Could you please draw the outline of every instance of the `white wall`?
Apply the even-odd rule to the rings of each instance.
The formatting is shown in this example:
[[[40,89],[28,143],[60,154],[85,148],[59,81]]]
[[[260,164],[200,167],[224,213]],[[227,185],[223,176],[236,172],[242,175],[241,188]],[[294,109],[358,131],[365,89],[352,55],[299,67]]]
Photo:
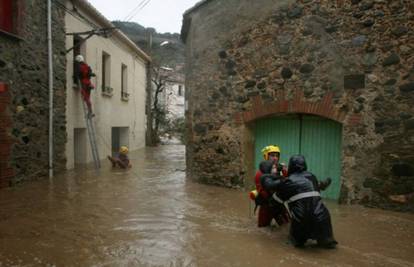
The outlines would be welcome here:
[[[173,82],[168,82],[166,86],[165,95],[168,112],[168,117],[171,118],[182,118],[184,117],[185,107],[184,105],[185,101],[184,97],[185,93],[185,88],[183,83]],[[182,95],[180,96],[178,95],[179,87],[180,86],[182,86]]]
[[[95,115],[94,120],[97,132],[96,136],[97,140],[100,158],[102,159],[111,154],[111,127],[129,127],[129,138],[128,142],[130,151],[136,150],[145,146],[145,132],[146,128],[145,103],[146,70],[145,61],[141,58],[130,48],[117,39],[113,38],[105,38],[97,36],[93,36],[84,43],[81,51],[85,51],[83,55],[97,77],[92,78],[92,82],[96,88],[91,93],[92,108]],[[67,168],[70,169],[74,167],[74,128],[86,128],[83,112],[82,102],[80,93],[78,89],[73,89],[73,52],[67,53],[67,106],[66,110],[68,143],[66,147],[67,159]],[[101,87],[102,57],[103,51],[111,56],[110,75],[110,86],[114,89],[112,97],[103,96]],[[66,33],[87,31],[92,29],[89,25],[75,18],[66,12]],[[122,64],[127,65],[127,85],[129,96],[129,101],[125,101],[121,100],[121,68]],[[66,49],[73,47],[73,37],[68,35],[66,41]],[[88,140],[87,161],[91,163],[92,159]],[[88,19],[98,25],[100,25],[90,17]]]

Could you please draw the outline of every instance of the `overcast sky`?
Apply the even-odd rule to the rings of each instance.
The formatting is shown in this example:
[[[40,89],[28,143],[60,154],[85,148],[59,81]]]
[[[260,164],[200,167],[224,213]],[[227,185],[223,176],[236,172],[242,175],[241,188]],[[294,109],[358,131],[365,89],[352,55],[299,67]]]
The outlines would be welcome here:
[[[130,21],[138,23],[145,27],[153,27],[160,33],[169,32],[174,33],[172,32],[180,33],[182,22],[182,14],[188,9],[194,6],[194,5],[201,0],[114,0],[88,0],[93,6],[101,12],[104,16],[110,20],[128,20],[128,15],[134,16]]]

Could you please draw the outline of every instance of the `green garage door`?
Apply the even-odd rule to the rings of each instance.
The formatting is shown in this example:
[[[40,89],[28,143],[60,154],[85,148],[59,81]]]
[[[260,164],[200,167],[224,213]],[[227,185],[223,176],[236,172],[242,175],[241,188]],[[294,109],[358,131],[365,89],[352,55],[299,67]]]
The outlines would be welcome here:
[[[323,197],[335,200],[339,198],[341,167],[341,143],[342,127],[339,123],[316,116],[294,115],[294,116],[270,118],[261,120],[256,123],[255,134],[255,167],[262,161],[261,149],[267,145],[271,144],[278,145],[281,149],[281,162],[288,163],[289,157],[295,154],[303,154],[306,158],[308,166],[308,170],[315,174],[319,180],[327,177],[331,177],[333,181],[331,185],[326,191],[322,192]]]

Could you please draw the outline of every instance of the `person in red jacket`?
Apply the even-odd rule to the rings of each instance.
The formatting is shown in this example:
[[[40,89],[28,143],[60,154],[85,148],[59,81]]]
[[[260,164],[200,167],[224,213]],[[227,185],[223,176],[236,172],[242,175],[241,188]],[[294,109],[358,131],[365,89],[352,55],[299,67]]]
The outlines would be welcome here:
[[[87,106],[88,110],[88,115],[89,117],[93,117],[94,115],[92,111],[92,106],[90,98],[90,94],[92,89],[94,89],[94,85],[92,83],[90,79],[96,75],[92,72],[92,71],[89,65],[85,63],[84,59],[82,55],[77,55],[75,58],[76,63],[78,64],[76,68],[75,78],[77,76],[81,85],[81,92],[82,98],[85,102]]]
[[[260,196],[259,197],[263,200],[259,206],[258,221],[258,227],[263,227],[270,226],[273,218],[280,225],[284,224],[289,222],[288,214],[283,205],[276,203],[273,205],[269,205],[269,201],[266,201],[271,197],[270,193],[263,189],[260,179],[263,173],[260,169],[256,172],[255,179],[256,190]],[[273,161],[272,173],[281,178],[287,177],[287,168],[283,165],[279,163],[280,155],[280,149],[278,146],[270,145],[262,149],[263,156],[265,161],[269,160]]]

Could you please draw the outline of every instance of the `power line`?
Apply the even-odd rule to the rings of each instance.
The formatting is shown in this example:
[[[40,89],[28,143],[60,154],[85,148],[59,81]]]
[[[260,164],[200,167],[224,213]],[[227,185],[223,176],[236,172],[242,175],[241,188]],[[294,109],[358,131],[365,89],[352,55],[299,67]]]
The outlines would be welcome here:
[[[83,32],[68,33],[65,35],[71,35],[75,36],[84,35],[88,35],[84,38],[82,38],[82,40],[77,44],[71,48],[65,51],[68,53],[73,50],[80,46],[90,38],[95,35],[100,36],[108,39],[112,31],[116,29],[116,27],[112,27],[110,28],[102,28],[100,29]]]
[[[128,22],[132,20],[139,12],[140,11],[152,1],[150,0],[145,0],[146,2],[135,12],[136,13],[129,17],[130,18],[126,21]]]
[[[61,2],[57,0],[53,0],[60,8],[64,10],[71,15],[80,22],[89,24],[94,30],[101,28],[86,18],[75,9],[75,13],[77,14],[74,14],[74,12],[66,7],[66,5]]]
[[[126,20],[127,22],[131,20],[138,14],[140,10],[141,10],[147,5],[150,0],[142,0],[136,8],[131,12],[130,13],[127,17]]]
[[[142,0],[136,7],[132,9],[132,11],[122,20],[127,21],[130,16],[143,4],[146,0]]]
[[[92,22],[84,16],[77,10],[75,5],[72,2],[73,8],[73,10],[68,9],[65,4],[57,0],[53,0],[57,5],[59,7],[65,11],[69,14],[74,18],[83,23],[89,24],[92,28],[94,30],[90,31],[74,33],[68,33],[65,35],[77,35],[88,34],[88,36],[82,40],[85,41],[94,35],[97,35],[103,37],[108,38],[113,30],[118,29],[115,27],[107,28],[103,28],[99,26]],[[76,47],[73,47],[66,51],[67,53],[74,49]],[[77,44],[81,46],[82,43]],[[75,12],[76,14],[73,13]]]

